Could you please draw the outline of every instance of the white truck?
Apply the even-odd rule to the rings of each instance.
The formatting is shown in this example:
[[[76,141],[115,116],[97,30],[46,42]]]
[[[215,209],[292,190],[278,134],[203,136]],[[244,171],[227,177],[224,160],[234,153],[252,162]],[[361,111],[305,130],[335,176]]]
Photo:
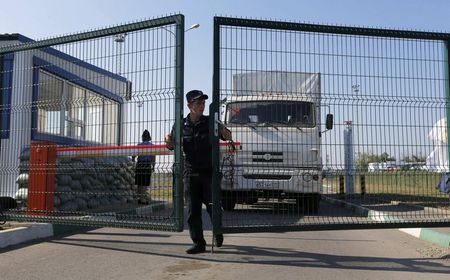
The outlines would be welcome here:
[[[281,71],[259,71],[233,75],[233,89],[231,94],[221,102],[221,121],[232,131],[233,140],[241,143],[241,150],[236,153],[222,154],[221,162],[222,178],[222,207],[226,210],[234,210],[236,203],[255,204],[259,198],[270,199],[296,199],[296,203],[305,210],[312,213],[318,213],[320,197],[322,190],[321,129],[320,112],[321,104],[320,73],[279,72]],[[326,118],[326,130],[331,129],[333,125],[333,115],[328,114]]]

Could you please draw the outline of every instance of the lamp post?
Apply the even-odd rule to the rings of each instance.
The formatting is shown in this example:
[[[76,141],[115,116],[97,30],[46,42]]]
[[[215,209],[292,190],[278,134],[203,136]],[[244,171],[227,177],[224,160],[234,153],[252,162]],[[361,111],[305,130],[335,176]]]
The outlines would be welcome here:
[[[125,41],[125,37],[128,35],[125,33],[121,33],[123,34],[119,34],[115,35],[114,40],[118,45],[117,50],[118,48],[117,55],[118,56],[117,63],[117,74],[120,75],[121,75],[121,68],[122,50],[122,46]]]
[[[190,30],[195,29],[200,27],[200,24],[196,23],[196,24],[191,25],[189,28],[184,31],[184,32],[188,32]]]
[[[197,23],[190,26],[190,27],[183,31],[186,32],[187,32],[193,29],[199,28],[200,26],[201,25]],[[176,36],[176,34],[172,31],[169,29],[165,27],[161,26],[161,28],[172,34],[174,36]]]

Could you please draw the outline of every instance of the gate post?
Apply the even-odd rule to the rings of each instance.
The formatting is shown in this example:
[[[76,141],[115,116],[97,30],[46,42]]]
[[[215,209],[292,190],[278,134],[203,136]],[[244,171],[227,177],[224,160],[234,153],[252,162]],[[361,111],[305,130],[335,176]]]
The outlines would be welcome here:
[[[449,139],[450,133],[450,59],[450,40],[445,41],[444,61],[448,62],[444,65],[444,78],[446,82],[445,85],[445,96],[446,100],[445,104],[446,118],[446,127],[447,149],[447,159],[450,159],[450,143]],[[446,166],[446,170],[450,170],[450,166]]]
[[[54,189],[56,165],[56,146],[54,143],[46,142],[32,142],[30,146],[29,177],[27,214],[41,216],[50,215],[54,207]]]
[[[210,129],[210,136],[212,148],[212,162],[213,170],[211,187],[212,185],[212,213],[213,239],[216,234],[222,233],[222,226],[221,187],[221,176],[219,167],[220,163],[219,148],[219,125],[218,123],[220,119],[219,114],[220,86],[220,25],[217,20],[217,18],[214,18],[213,41],[213,75],[212,102],[210,105]]]
[[[354,194],[355,172],[354,168],[353,149],[353,136],[352,121],[345,121],[346,127],[344,131],[344,157],[345,163],[344,161],[345,167],[345,190],[347,194]]]

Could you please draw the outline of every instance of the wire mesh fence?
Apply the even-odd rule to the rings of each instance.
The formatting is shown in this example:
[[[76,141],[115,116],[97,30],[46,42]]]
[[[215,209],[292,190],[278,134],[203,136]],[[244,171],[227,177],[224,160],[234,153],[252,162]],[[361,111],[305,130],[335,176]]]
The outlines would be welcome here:
[[[181,193],[175,185],[178,178],[173,174],[180,164],[180,150],[170,153],[163,144],[165,133],[169,132],[181,109],[176,103],[182,95],[183,87],[184,17],[179,15],[156,19],[40,41],[34,41],[20,34],[0,35],[1,95],[1,113],[0,196],[16,198],[18,205],[12,209],[4,210],[9,218],[18,220],[39,221],[85,225],[98,225],[175,230],[182,228],[183,213],[175,210],[174,204],[182,202]]]
[[[450,221],[448,171],[448,125],[445,119],[449,112],[450,85],[448,66],[450,34],[313,25],[216,17],[214,29],[214,72],[213,103],[209,112],[232,131],[234,144],[214,143],[213,166],[216,175],[213,179],[214,231],[230,232],[431,226],[448,226]],[[0,197],[13,197],[18,205],[1,200],[1,210],[7,219],[86,225],[181,230],[183,226],[181,124],[183,97],[184,16],[179,15],[35,42],[21,35],[0,35],[1,142],[0,163]],[[175,151],[171,152],[164,146],[164,135],[171,131],[174,124]]]
[[[223,177],[215,190],[216,204],[221,202],[224,212],[216,207],[216,215],[222,215],[222,231],[247,231],[332,228],[383,227],[427,225],[431,226],[448,225],[450,220],[450,191],[444,176],[448,169],[448,135],[447,124],[449,89],[448,34],[301,24],[215,17],[215,95],[216,109],[225,125],[233,132],[233,140],[240,143],[241,150],[218,157],[219,171]]]

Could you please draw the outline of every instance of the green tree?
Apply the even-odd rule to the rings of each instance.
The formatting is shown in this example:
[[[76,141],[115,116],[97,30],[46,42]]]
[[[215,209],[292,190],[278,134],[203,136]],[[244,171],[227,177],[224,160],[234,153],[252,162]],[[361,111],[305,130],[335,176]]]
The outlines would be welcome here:
[[[385,152],[383,153],[382,154],[378,156],[378,161],[376,162],[384,162],[391,161],[395,161],[395,158],[389,155],[389,154]]]

